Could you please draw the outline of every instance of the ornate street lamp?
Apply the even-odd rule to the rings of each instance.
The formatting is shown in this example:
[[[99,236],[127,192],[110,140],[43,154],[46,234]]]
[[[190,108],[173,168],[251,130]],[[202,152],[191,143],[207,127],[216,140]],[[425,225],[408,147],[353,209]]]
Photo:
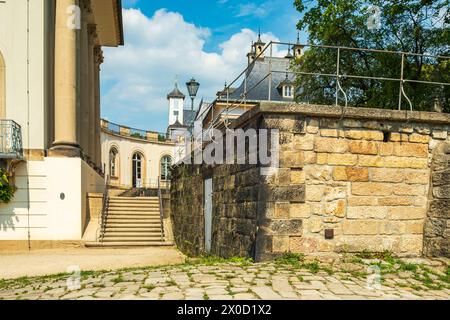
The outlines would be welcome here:
[[[188,82],[186,83],[189,94],[191,98],[192,103],[191,106],[191,110],[195,109],[194,108],[194,100],[197,94],[200,84],[193,78]]]

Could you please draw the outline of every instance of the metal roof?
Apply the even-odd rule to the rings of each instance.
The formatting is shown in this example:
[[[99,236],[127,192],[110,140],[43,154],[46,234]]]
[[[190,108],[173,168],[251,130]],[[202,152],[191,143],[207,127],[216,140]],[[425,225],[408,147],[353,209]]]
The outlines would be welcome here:
[[[180,98],[185,99],[185,95],[179,90],[178,85],[179,84],[175,83],[175,86],[171,93],[170,92],[167,96],[167,99],[172,98]]]
[[[271,96],[271,101],[291,101],[292,99],[282,97],[281,89],[279,91],[279,85],[286,81],[293,82],[295,81],[295,75],[291,73],[287,73],[289,70],[291,59],[287,58],[271,57],[265,57],[260,59],[257,59],[253,65],[247,73],[247,91],[246,100],[263,101],[268,100],[269,84],[270,76],[267,76],[270,72],[269,63],[271,62],[272,77]],[[244,80],[241,85],[235,90],[229,94],[229,99],[237,99],[241,100],[244,92]],[[262,80],[266,75],[267,79]],[[227,97],[225,96],[221,96],[222,99]]]

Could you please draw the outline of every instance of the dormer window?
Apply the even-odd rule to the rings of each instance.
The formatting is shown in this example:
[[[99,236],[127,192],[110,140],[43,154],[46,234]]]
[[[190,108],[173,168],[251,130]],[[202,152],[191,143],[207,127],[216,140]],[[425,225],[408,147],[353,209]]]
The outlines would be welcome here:
[[[294,89],[292,85],[287,85],[283,86],[283,97],[286,98],[293,98],[293,95]]]

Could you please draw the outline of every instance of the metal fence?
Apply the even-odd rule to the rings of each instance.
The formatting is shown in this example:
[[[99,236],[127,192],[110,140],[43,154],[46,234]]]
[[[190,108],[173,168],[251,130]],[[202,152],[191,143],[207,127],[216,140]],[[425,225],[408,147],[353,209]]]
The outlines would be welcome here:
[[[165,142],[170,141],[170,137],[167,133],[163,133],[132,128],[107,121],[108,120],[102,120],[102,125],[106,131],[124,136],[141,139],[150,141],[154,141]]]
[[[22,135],[21,130],[21,126],[12,120],[8,120],[0,119],[0,158],[5,159],[19,159],[23,157]]]
[[[344,85],[345,82],[354,81],[371,81],[374,86],[383,81],[398,83],[396,101],[390,101],[393,109],[401,110],[406,108],[411,111],[417,108],[405,89],[406,85],[424,85],[431,90],[425,90],[425,94],[429,94],[430,103],[434,98],[432,94],[435,88],[442,92],[450,83],[425,79],[418,79],[408,78],[405,74],[405,65],[407,61],[420,59],[425,66],[436,65],[436,61],[445,61],[445,64],[450,62],[450,57],[435,55],[393,51],[335,46],[314,45],[272,41],[265,46],[260,54],[231,82],[225,88],[222,95],[211,103],[200,116],[208,113],[217,101],[226,102],[226,107],[214,116],[207,130],[228,123],[228,115],[234,110],[239,109],[245,102],[272,101],[273,84],[272,77],[279,72],[296,78],[301,76],[306,77],[327,78],[333,80],[333,85],[323,93],[334,97],[333,102],[327,103],[342,107],[344,113],[346,108],[354,96],[354,88]],[[313,48],[323,50],[329,50],[331,55],[336,58],[335,63],[328,70],[304,71],[289,68],[285,70],[275,70],[272,66],[272,60],[276,57],[275,52],[286,52],[294,46],[298,46],[302,48]],[[356,52],[366,56],[370,55],[374,56],[391,55],[390,61],[399,61],[393,66],[387,64],[380,69],[389,70],[391,74],[394,67],[399,76],[353,74],[343,67],[343,59],[353,58],[350,54]],[[258,59],[265,56],[270,58],[264,76],[255,83],[249,85],[248,76]],[[259,90],[268,83],[266,95],[257,101],[247,99],[249,95],[254,90]],[[242,93],[232,98],[230,92],[234,91],[237,85],[243,87]],[[382,63],[384,59],[379,59],[378,63]]]

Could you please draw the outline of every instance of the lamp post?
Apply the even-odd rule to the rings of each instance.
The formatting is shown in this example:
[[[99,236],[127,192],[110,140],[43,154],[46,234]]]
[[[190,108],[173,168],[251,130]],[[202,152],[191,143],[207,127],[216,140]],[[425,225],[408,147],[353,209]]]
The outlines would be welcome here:
[[[197,94],[200,84],[193,78],[188,82],[186,84],[192,102],[191,106],[191,110],[194,110],[194,100]]]

